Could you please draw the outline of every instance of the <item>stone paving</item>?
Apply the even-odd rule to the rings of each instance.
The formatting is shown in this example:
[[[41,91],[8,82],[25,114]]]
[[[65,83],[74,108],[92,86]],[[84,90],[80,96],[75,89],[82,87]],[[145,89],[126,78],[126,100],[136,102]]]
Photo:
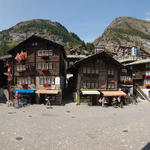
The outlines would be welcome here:
[[[14,107],[9,107],[5,104],[0,104],[0,150],[143,150],[149,150],[150,148],[146,147],[146,145],[150,146],[150,103],[145,101],[136,104],[131,104],[122,108],[112,108],[114,107],[103,108],[99,106],[92,106],[82,105],[78,106],[74,103],[67,104],[64,106],[55,106],[51,109],[47,109],[45,105],[30,105],[26,107],[18,109],[12,108]]]

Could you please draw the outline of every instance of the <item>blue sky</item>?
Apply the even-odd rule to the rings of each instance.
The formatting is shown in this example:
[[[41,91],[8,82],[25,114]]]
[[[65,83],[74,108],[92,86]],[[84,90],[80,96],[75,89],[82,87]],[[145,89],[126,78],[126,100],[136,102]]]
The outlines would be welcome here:
[[[86,42],[92,42],[102,34],[105,29],[116,17],[123,16],[127,16],[134,17],[145,20],[150,20],[150,0],[0,0],[0,31],[7,29],[13,26],[22,21],[33,19],[47,19],[52,21],[56,21],[60,23],[66,27],[68,31],[76,33],[80,38]]]

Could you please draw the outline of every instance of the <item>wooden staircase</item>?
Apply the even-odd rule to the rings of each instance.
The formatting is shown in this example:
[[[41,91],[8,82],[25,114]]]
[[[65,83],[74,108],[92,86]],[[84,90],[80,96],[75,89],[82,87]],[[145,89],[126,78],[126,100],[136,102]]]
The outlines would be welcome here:
[[[133,89],[136,91],[136,92],[141,98],[150,102],[150,100],[147,96],[142,90],[142,87],[139,86]]]

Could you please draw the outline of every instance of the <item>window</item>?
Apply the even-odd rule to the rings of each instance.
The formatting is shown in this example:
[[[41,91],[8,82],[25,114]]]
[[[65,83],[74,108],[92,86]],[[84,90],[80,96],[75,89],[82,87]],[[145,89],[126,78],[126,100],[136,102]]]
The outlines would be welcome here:
[[[31,85],[31,78],[18,78],[18,82],[17,80],[18,84],[26,83],[25,84]]]
[[[70,68],[74,63],[73,61],[70,61],[69,64]]]
[[[98,82],[92,82],[84,81],[82,84],[83,89],[84,88],[93,89],[97,89],[98,87]]]
[[[39,44],[37,42],[33,42],[32,45],[33,46],[37,46]]]
[[[96,87],[95,86],[94,82],[91,82],[91,87],[92,89]]]
[[[86,73],[86,67],[83,67],[83,73]]]
[[[53,54],[53,50],[39,50],[38,52],[38,56],[46,55],[47,56],[52,56]]]
[[[87,82],[87,88],[90,88],[90,82]]]
[[[95,74],[95,68],[91,68],[91,73],[94,74]]]
[[[83,88],[84,88],[88,87],[86,86],[86,82],[83,82]]]
[[[49,50],[49,56],[52,56],[53,54],[53,50]]]
[[[48,70],[52,69],[52,63],[38,63],[37,65],[37,69],[48,69]]]
[[[87,73],[90,74],[91,72],[91,71],[90,67],[87,67]]]
[[[17,65],[17,71],[25,71],[26,70],[26,66],[24,65]]]
[[[109,67],[108,71],[108,75],[114,75],[114,71],[111,67],[111,70]]]
[[[40,85],[42,85],[46,83],[54,85],[55,83],[55,78],[43,77],[44,78],[40,78]]]
[[[98,84],[99,83],[95,82],[95,88],[98,89]]]
[[[113,83],[108,83],[108,89],[114,89],[115,88],[115,84]]]
[[[96,68],[96,74],[99,74],[99,70],[100,69]]]

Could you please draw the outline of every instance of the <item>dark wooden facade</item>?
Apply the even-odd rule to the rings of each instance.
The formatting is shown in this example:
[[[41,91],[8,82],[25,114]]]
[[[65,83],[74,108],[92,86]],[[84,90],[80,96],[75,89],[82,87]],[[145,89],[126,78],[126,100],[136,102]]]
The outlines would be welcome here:
[[[8,52],[11,53],[13,57],[12,62],[13,69],[12,70],[13,79],[11,84],[16,88],[20,89],[21,88],[29,89],[42,90],[56,90],[58,91],[55,98],[58,103],[62,103],[62,93],[65,86],[66,73],[65,71],[66,55],[63,46],[60,45],[51,41],[38,37],[34,35],[27,39],[11,50]],[[26,56],[20,61],[20,60],[16,58],[17,54],[21,55],[23,52]],[[37,94],[36,100],[39,104],[40,95],[44,93],[42,93],[38,92],[41,94]]]
[[[100,52],[100,53],[90,56],[75,63],[74,68],[71,70],[74,71],[74,84],[76,88],[78,101],[80,104],[80,92],[83,90],[96,90],[100,91],[109,90],[117,90],[118,88],[119,72],[119,68],[123,67],[122,66],[122,65],[110,56],[110,55],[103,51]]]
[[[127,67],[132,69],[133,82],[133,86],[143,86],[148,88],[149,86],[150,88],[150,59],[144,59],[146,60],[142,60],[131,63],[126,65]]]

